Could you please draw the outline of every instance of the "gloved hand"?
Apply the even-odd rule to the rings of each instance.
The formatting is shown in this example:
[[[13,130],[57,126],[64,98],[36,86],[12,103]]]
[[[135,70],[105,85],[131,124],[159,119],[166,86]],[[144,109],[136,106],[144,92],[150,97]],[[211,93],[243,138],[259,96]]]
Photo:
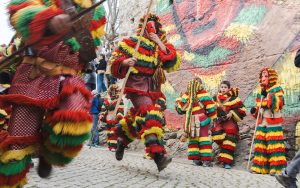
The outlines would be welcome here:
[[[262,95],[265,97],[263,98],[267,97],[267,93],[268,94],[266,90],[264,89],[262,89],[261,94]]]
[[[254,107],[252,107],[250,111],[251,114],[255,114],[256,112],[256,108]]]

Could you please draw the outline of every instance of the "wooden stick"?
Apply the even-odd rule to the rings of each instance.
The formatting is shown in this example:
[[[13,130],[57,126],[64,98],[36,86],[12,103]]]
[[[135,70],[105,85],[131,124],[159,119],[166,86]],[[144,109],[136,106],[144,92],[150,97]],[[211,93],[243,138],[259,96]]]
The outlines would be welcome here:
[[[249,170],[251,156],[254,142],[256,132],[258,124],[258,121],[260,117],[260,113],[261,115],[260,111],[262,104],[262,98],[263,98],[261,94],[260,103],[260,107],[259,105],[258,112],[256,122],[254,133],[252,140],[250,149],[249,154],[249,156],[247,166],[247,170]]]
[[[152,5],[153,0],[150,0],[150,2],[147,10],[146,17],[143,24],[142,30],[141,30],[137,44],[135,48],[135,51],[133,57],[136,57],[140,44],[142,38],[144,33],[147,22],[149,15],[150,10]],[[114,113],[114,116],[118,115],[116,114],[119,107],[119,105],[121,101],[122,97],[124,93],[125,87],[126,84],[132,69],[132,67],[131,66],[127,72],[126,76],[122,85],[121,91],[119,96],[113,115]]]

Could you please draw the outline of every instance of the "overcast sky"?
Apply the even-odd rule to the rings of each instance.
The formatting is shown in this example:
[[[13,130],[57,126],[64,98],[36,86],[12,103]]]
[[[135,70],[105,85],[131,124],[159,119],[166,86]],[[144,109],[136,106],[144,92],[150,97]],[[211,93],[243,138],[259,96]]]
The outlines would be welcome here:
[[[0,44],[4,44],[3,43],[7,44],[9,42],[12,37],[14,33],[10,26],[8,22],[8,16],[6,8],[7,3],[8,5],[9,0],[0,0]]]

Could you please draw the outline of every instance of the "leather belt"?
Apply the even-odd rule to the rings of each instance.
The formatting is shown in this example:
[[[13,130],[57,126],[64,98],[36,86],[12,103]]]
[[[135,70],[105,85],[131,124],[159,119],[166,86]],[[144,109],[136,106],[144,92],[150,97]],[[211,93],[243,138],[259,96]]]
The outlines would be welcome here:
[[[22,63],[34,65],[29,77],[30,79],[34,79],[39,76],[44,75],[50,76],[61,75],[76,75],[80,72],[72,68],[65,66],[52,62],[51,62],[39,57],[30,57],[26,56],[25,58],[24,56]]]

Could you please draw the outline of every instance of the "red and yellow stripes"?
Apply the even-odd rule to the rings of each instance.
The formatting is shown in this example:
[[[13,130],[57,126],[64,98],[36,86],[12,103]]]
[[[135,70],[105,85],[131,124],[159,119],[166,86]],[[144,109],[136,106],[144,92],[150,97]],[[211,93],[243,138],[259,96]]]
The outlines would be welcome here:
[[[224,163],[224,164],[228,164],[232,165],[233,164],[234,154],[236,146],[237,140],[235,135],[226,135],[224,140],[221,146],[220,145],[221,150],[219,155],[217,159],[219,160],[217,161]]]
[[[3,153],[0,156],[0,187],[7,187],[11,188],[16,187],[23,187],[27,182],[27,180],[26,175],[30,168],[31,156],[35,151],[37,146],[31,145],[23,149],[17,150],[7,150]]]
[[[258,173],[264,174],[271,173],[279,173],[285,168],[287,163],[285,155],[285,148],[283,140],[283,134],[282,127],[283,126],[280,125],[276,126],[270,126],[266,127],[258,126],[255,139],[254,155],[253,164],[251,168],[254,171]]]

